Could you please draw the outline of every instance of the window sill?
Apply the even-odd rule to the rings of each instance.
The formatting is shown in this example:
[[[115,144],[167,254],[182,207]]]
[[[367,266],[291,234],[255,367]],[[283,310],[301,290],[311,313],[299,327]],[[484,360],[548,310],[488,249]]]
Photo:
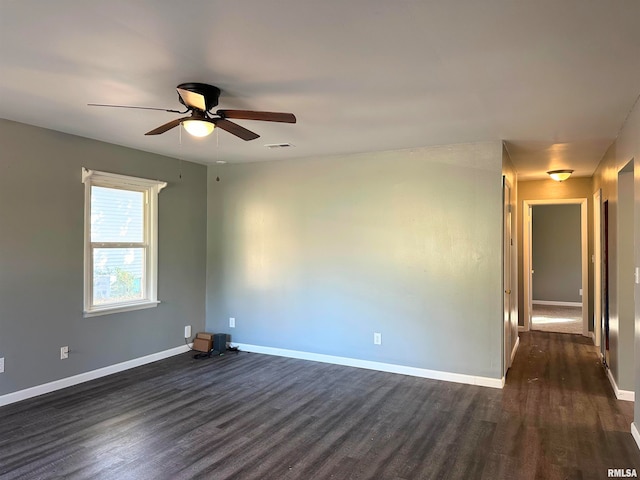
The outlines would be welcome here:
[[[125,312],[158,307],[157,306],[161,301],[145,301],[143,302],[113,306],[99,307],[94,308],[88,311],[84,311],[84,316],[85,318]]]

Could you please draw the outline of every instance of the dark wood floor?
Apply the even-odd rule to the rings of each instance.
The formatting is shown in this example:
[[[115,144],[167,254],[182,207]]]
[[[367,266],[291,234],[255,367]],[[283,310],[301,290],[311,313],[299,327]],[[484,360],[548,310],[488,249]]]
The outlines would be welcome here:
[[[185,354],[0,409],[0,478],[5,479],[313,479],[605,479],[609,468],[636,468],[640,473],[640,454],[629,432],[633,403],[616,401],[594,349],[584,337],[532,331],[521,335],[521,345],[504,390],[456,384],[346,367],[248,353],[230,354],[215,359],[195,360]]]

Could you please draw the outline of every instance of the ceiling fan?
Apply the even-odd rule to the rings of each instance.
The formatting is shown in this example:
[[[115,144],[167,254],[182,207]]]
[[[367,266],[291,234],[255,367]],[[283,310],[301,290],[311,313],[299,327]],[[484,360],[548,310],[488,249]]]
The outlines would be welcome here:
[[[259,135],[227,119],[237,119],[289,123],[296,123],[295,114],[289,113],[269,112],[245,110],[233,110],[223,109],[211,112],[214,107],[218,105],[220,89],[211,85],[200,83],[183,83],[177,86],[178,100],[186,107],[186,111],[160,108],[123,105],[98,104],[92,103],[87,105],[94,106],[156,110],[182,114],[188,113],[191,115],[170,121],[146,133],[145,135],[159,135],[177,126],[182,124],[187,132],[194,136],[203,137],[211,134],[216,126],[246,141],[257,139]]]

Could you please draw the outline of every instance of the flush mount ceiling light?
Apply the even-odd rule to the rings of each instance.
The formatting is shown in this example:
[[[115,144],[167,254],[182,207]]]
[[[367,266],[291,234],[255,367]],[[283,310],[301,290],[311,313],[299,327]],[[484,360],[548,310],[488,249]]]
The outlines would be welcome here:
[[[548,171],[547,173],[552,179],[556,181],[561,182],[569,178],[574,171],[575,170],[567,169],[562,169],[560,170],[556,170]]]
[[[196,119],[191,119],[185,120],[182,123],[186,131],[193,136],[200,137],[204,137],[210,135],[213,131],[215,126],[212,122]]]

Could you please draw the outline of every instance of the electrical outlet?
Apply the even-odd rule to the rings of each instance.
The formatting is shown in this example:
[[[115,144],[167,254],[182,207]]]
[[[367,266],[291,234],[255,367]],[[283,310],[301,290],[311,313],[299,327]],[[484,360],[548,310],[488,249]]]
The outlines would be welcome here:
[[[0,360],[0,373],[4,373],[5,364],[5,360],[4,357],[1,357]]]
[[[579,296],[582,296],[583,295],[583,291],[581,287],[579,290]]]
[[[67,359],[69,355],[69,348],[68,346],[64,346],[60,348],[60,359]]]
[[[229,327],[231,328],[235,328],[235,319],[234,317],[230,317],[229,320]]]
[[[374,344],[377,345],[381,345],[382,341],[381,340],[381,333],[375,332],[374,333]]]
[[[191,327],[190,325],[186,325],[184,328],[184,337],[186,338],[190,338],[191,336]]]

